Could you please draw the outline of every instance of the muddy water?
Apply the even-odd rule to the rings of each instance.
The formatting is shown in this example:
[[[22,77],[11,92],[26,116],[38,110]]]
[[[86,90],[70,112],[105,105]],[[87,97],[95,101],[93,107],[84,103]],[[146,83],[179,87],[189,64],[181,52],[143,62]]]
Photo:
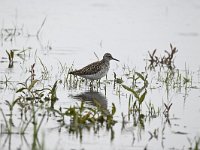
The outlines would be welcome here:
[[[163,71],[152,72],[148,71],[150,81],[153,80],[148,89],[148,93],[143,104],[143,112],[147,112],[147,108],[145,104],[152,102],[155,108],[165,109],[164,103],[168,104],[172,103],[169,118],[167,118],[162,114],[156,117],[147,118],[144,122],[144,128],[139,125],[133,126],[133,120],[128,121],[126,116],[127,123],[123,129],[121,113],[127,116],[128,110],[129,92],[122,89],[122,93],[118,93],[117,89],[113,89],[113,82],[105,84],[103,78],[100,93],[88,93],[88,86],[83,85],[77,89],[70,89],[59,85],[57,95],[59,99],[56,104],[57,109],[60,107],[65,108],[80,102],[75,96],[84,96],[89,100],[92,94],[104,107],[111,109],[112,103],[116,104],[117,111],[115,117],[118,123],[113,126],[112,130],[107,131],[106,127],[102,127],[96,132],[92,127],[88,132],[87,128],[82,130],[82,140],[79,135],[68,133],[67,127],[60,127],[56,117],[46,118],[42,126],[39,139],[40,143],[44,143],[46,149],[145,149],[165,149],[174,148],[178,149],[187,148],[191,146],[188,139],[191,139],[193,146],[195,142],[195,137],[200,138],[200,125],[199,121],[200,116],[199,85],[199,57],[198,55],[200,35],[200,20],[197,19],[200,17],[200,2],[196,0],[179,2],[177,1],[160,1],[156,0],[150,1],[145,0],[139,1],[128,0],[125,2],[121,0],[113,1],[92,1],[88,0],[84,1],[42,1],[37,0],[5,1],[2,0],[0,6],[0,28],[12,28],[16,27],[20,31],[20,36],[15,36],[12,42],[6,41],[3,37],[1,40],[0,55],[1,59],[0,72],[0,80],[5,81],[5,75],[11,81],[7,87],[2,81],[0,86],[1,96],[0,106],[6,115],[10,112],[5,104],[5,100],[11,101],[18,96],[14,94],[17,82],[24,82],[29,75],[30,66],[36,62],[36,78],[41,76],[42,67],[38,57],[40,58],[48,70],[49,78],[43,81],[47,85],[51,85],[58,79],[64,79],[60,72],[61,68],[60,63],[69,67],[79,68],[97,59],[94,52],[101,58],[105,52],[109,52],[121,62],[111,62],[111,67],[108,75],[108,79],[113,80],[113,72],[116,72],[118,76],[126,80],[123,69],[124,65],[139,72],[144,70],[146,62],[144,61],[148,56],[148,52],[158,48],[158,56],[163,55],[165,50],[170,48],[169,45],[171,43],[179,49],[175,59],[176,69],[181,71],[182,76],[188,76],[192,81],[192,85],[188,88],[183,87],[180,89],[167,88],[164,83],[158,81],[158,72],[164,77],[167,73]],[[8,135],[1,132],[0,149],[32,149],[32,128],[30,127],[25,135],[21,136],[17,134]],[[15,56],[14,66],[11,70],[7,68],[8,64],[7,56],[5,50],[14,49],[25,49],[31,46],[31,50],[26,52],[25,58]],[[16,126],[20,123],[19,115],[19,111],[15,110],[16,114],[12,117]],[[46,16],[46,20],[39,34],[39,39],[35,36]],[[3,127],[6,124],[1,116],[0,122]],[[151,134],[156,131],[158,137],[151,137]],[[107,91],[104,90],[104,85],[106,85]],[[187,75],[185,70],[189,70]]]

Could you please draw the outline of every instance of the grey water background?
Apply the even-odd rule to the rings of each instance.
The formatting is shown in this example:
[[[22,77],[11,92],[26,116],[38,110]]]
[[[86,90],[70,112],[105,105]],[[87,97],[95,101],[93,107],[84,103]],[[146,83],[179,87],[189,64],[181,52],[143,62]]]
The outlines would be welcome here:
[[[15,26],[24,28],[24,34],[35,34],[46,16],[46,21],[41,31],[39,41],[35,38],[25,38],[17,37],[12,44],[8,42],[4,42],[0,48],[0,57],[7,57],[4,50],[13,49],[22,49],[27,47],[31,47],[37,50],[37,56],[41,57],[46,66],[52,69],[52,74],[54,74],[59,61],[63,64],[70,66],[74,63],[74,68],[79,68],[97,59],[94,54],[94,52],[101,58],[105,52],[109,52],[116,58],[120,60],[121,63],[111,62],[111,68],[108,77],[112,77],[114,72],[121,73],[121,68],[125,65],[138,70],[143,71],[146,63],[144,59],[148,57],[148,52],[158,48],[158,53],[163,53],[163,50],[168,49],[170,42],[179,49],[175,59],[175,66],[181,70],[188,68],[195,73],[200,69],[199,65],[200,33],[200,1],[196,0],[187,1],[187,0],[178,1],[174,0],[143,0],[139,1],[135,0],[87,0],[83,1],[79,0],[61,0],[57,1],[49,0],[21,0],[17,1],[13,0],[0,0],[0,28],[7,28]],[[149,133],[143,131],[139,132],[140,128],[134,128],[129,124],[125,131],[121,132],[121,124],[119,123],[114,126],[115,134],[115,139],[110,143],[110,133],[103,129],[96,135],[91,131],[85,131],[82,143],[74,136],[66,134],[64,130],[58,134],[57,130],[52,130],[56,125],[52,120],[52,123],[48,123],[44,132],[46,147],[48,149],[142,149],[147,145],[149,137]],[[199,124],[200,112],[199,89],[191,90],[186,102],[182,101],[184,93],[178,95],[173,93],[169,96],[173,100],[172,114],[173,118],[171,127],[166,128],[165,137],[150,141],[148,145],[148,149],[165,149],[174,148],[181,149],[189,145],[187,137],[192,138],[199,135],[200,131],[200,122]],[[23,63],[19,61],[12,70],[7,69],[7,64],[0,65],[0,78],[3,80],[5,74],[11,76],[13,80],[20,81],[26,77],[24,70],[34,63],[35,58],[33,57]],[[105,98],[109,108],[114,101],[119,111],[117,116],[120,118],[120,113],[127,109],[127,101],[119,101],[117,96],[114,93],[110,87]],[[74,103],[74,99],[68,97],[71,94],[84,92],[84,90],[76,91],[61,91],[57,94],[61,97],[57,105],[69,106]],[[158,89],[147,98],[152,100],[155,105],[162,106],[162,100],[166,98],[164,95],[166,91]],[[160,118],[156,118],[144,127],[146,131],[150,131],[163,125]],[[23,145],[18,135],[12,135],[12,145],[14,149]],[[1,89],[1,99],[14,98],[12,91],[3,92]],[[180,131],[188,133],[187,135],[172,134],[175,132]],[[195,80],[197,86],[199,86],[199,75]],[[133,144],[134,139],[136,139],[135,144]],[[4,103],[1,101],[1,107]],[[27,141],[31,141],[29,137]],[[25,68],[20,66],[26,66]],[[22,68],[21,72],[19,68]]]
[[[140,64],[142,59],[147,55],[147,51],[157,48],[162,50],[167,48],[171,42],[173,44],[180,50],[179,55],[176,59],[177,65],[182,66],[186,61],[190,66],[197,65],[194,67],[198,67],[198,48],[199,34],[199,2],[195,0],[189,1],[156,1],[158,0],[148,1],[143,0],[141,1],[128,0],[124,2],[119,0],[99,1],[55,1],[51,0],[41,2],[36,0],[31,1],[5,1],[1,0],[1,21],[1,25],[8,26],[16,23],[19,27],[23,25],[27,28],[27,32],[36,32],[45,16],[47,17],[47,21],[42,32],[42,43],[47,45],[48,41],[54,48],[53,50],[49,55],[57,54],[61,60],[71,63],[70,61],[74,60],[78,66],[87,60],[95,59],[93,54],[94,50],[100,57],[107,51],[111,53],[116,57],[120,59],[122,63],[128,63],[135,66],[139,63]],[[16,43],[19,47],[26,46],[26,42],[18,41]],[[61,57],[61,53],[70,54],[69,60],[66,61],[66,56]],[[80,61],[75,60],[75,57],[78,57]],[[36,47],[36,42],[32,44]]]

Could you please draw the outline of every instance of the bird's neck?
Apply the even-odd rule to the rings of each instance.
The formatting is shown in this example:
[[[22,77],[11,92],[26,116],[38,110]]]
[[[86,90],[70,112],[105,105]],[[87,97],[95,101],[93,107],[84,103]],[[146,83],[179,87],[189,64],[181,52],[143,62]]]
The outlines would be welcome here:
[[[101,62],[108,66],[110,65],[110,60],[102,59]]]

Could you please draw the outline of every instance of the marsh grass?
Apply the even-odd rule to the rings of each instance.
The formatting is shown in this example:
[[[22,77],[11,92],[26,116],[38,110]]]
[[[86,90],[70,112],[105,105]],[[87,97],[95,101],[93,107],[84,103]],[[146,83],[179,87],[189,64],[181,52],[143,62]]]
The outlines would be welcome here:
[[[23,33],[23,26],[20,28],[17,27],[17,25],[13,25],[13,27],[7,28],[3,28],[5,27],[1,28],[0,33],[2,45],[3,45],[3,42],[7,42],[8,41],[12,43],[16,38],[17,37],[21,36]]]
[[[21,36],[22,37],[26,37],[30,38],[31,37],[35,37],[39,40],[40,39],[40,35],[43,28],[46,22],[46,17],[45,17],[42,22],[35,34],[27,33],[24,31],[24,25],[20,26],[22,27],[17,27],[20,25],[15,24],[13,25],[9,28],[2,27],[0,30],[1,44],[2,46],[4,42],[9,42],[13,43],[16,39],[16,38]]]
[[[197,85],[194,85],[193,80],[193,73],[188,70],[189,71],[182,71],[178,69],[172,70],[168,69],[167,71],[161,72],[158,73],[158,77],[157,81],[160,85],[160,87],[164,87],[166,91],[167,95],[167,98],[169,98],[169,96],[170,92],[174,92],[179,93],[184,92],[185,98],[187,97],[189,90],[190,92],[192,88],[197,89],[200,87],[196,84]]]
[[[33,140],[31,145],[31,149],[35,150],[40,149],[44,149],[44,143],[43,141],[41,146],[40,141],[38,138],[40,129],[45,117],[45,114],[43,114],[40,120],[37,115],[37,118],[36,115],[40,109],[40,108],[35,109],[35,107],[34,105],[30,105],[30,109],[29,107],[30,113],[30,117],[29,117],[25,120],[22,119],[21,124],[20,122],[17,126],[14,121],[13,123],[12,117],[13,117],[12,111],[13,107],[16,103],[16,101],[12,101],[14,102],[11,104],[9,102],[7,103],[10,109],[10,114],[8,115],[5,115],[2,109],[0,109],[2,115],[4,119],[6,127],[6,131],[4,128],[5,131],[1,131],[1,134],[7,135],[9,144],[8,142],[9,149],[11,149],[11,138],[14,133],[15,136],[19,136],[24,139],[27,145],[29,146],[28,142],[26,141],[26,137],[25,137],[30,130],[28,132],[27,129],[32,127],[33,131]],[[7,140],[6,139],[4,144],[6,144]],[[6,116],[9,116],[9,119],[5,119],[8,117]]]
[[[188,138],[188,141],[190,145],[189,150],[199,150],[200,146],[200,137],[196,137],[198,136],[194,137],[194,139],[192,139]]]
[[[161,111],[161,108],[157,107],[159,108],[155,108],[154,104],[151,102],[147,103],[145,103],[147,108],[147,115],[150,117],[155,118],[160,115]]]
[[[152,120],[159,117],[163,120],[161,128],[154,128],[147,133],[150,135],[148,142],[153,140],[164,139],[165,129],[167,125],[171,126],[170,120],[170,116],[172,112],[172,107],[176,107],[174,102],[169,100],[170,91],[177,93],[184,89],[187,90],[194,87],[193,78],[189,70],[186,68],[182,71],[173,67],[174,60],[177,49],[170,44],[171,52],[165,51],[166,55],[162,57],[156,57],[156,49],[152,54],[149,52],[151,60],[150,61],[153,67],[161,66],[163,68],[158,71],[154,70],[145,70],[145,72],[138,72],[130,67],[126,66],[122,66],[123,75],[121,76],[115,73],[112,79],[107,78],[93,83],[95,87],[93,90],[98,91],[103,91],[105,96],[112,92],[116,94],[115,96],[127,106],[127,110],[120,112],[120,109],[112,102],[109,109],[104,108],[94,99],[95,105],[91,105],[85,102],[77,102],[75,105],[61,106],[57,103],[60,99],[58,92],[59,88],[63,87],[62,92],[67,92],[82,91],[89,88],[90,82],[81,78],[68,74],[73,68],[73,64],[69,67],[65,64],[59,62],[58,73],[57,71],[54,79],[51,74],[51,70],[45,65],[44,61],[40,58],[30,65],[28,75],[29,77],[23,81],[17,83],[15,93],[16,98],[13,101],[9,100],[4,100],[5,104],[8,108],[9,112],[4,109],[0,109],[3,120],[3,127],[1,130],[1,134],[6,134],[11,135],[15,133],[25,136],[28,133],[32,133],[32,142],[31,149],[44,149],[44,143],[40,143],[39,137],[45,118],[52,119],[55,117],[60,129],[59,132],[61,132],[61,128],[67,129],[68,133],[75,135],[81,142],[84,135],[83,130],[99,132],[100,128],[105,128],[110,134],[111,143],[115,138],[115,133],[114,128],[116,124],[120,122],[118,114],[121,114],[121,123],[122,127],[121,130],[126,130],[126,125],[131,123],[131,126],[140,131],[139,136],[145,129],[145,125]],[[167,100],[162,103],[162,106],[158,106],[152,101],[149,100],[148,94],[153,91],[152,88],[157,83],[163,86],[157,87],[160,88],[164,87],[167,94]],[[9,61],[13,61],[14,55],[23,56],[31,49],[27,48],[20,51],[7,52],[8,57],[10,57]],[[20,117],[21,121],[18,126],[12,118],[15,117],[12,112],[17,112]],[[199,140],[195,138],[194,145],[191,141],[191,149],[199,149]],[[0,82],[3,85],[8,86],[12,78],[5,76],[5,81]],[[46,20],[45,19],[37,33],[38,37]],[[157,75],[152,78],[151,71],[155,71]],[[38,69],[40,66],[40,73],[38,73]],[[32,131],[29,130],[31,127]]]
[[[168,104],[164,103],[165,108],[163,112],[163,113],[167,118],[169,116],[169,112],[171,108],[172,104],[173,103]]]
[[[14,52],[13,50],[10,50],[10,52],[6,51],[6,52],[8,56],[9,63],[8,68],[12,68],[13,66]]]
[[[30,53],[32,49],[31,47],[25,47],[27,48],[17,49],[11,49],[15,52],[16,56],[17,56],[24,61],[26,61],[24,60],[28,57],[30,57]]]
[[[159,136],[159,128],[156,128],[156,130],[155,128],[153,132],[148,131],[150,132],[148,132],[150,136],[149,141],[150,141],[155,138],[157,140]]]
[[[112,109],[111,111],[105,110],[97,103],[97,107],[93,108],[93,107],[84,106],[86,105],[82,102],[80,106],[79,105],[70,107],[64,112],[61,111],[63,110],[61,107],[58,109],[54,107],[55,104],[58,99],[57,94],[57,87],[60,82],[59,80],[54,83],[53,86],[39,88],[36,84],[42,82],[39,80],[34,78],[35,71],[34,70],[35,64],[33,64],[30,71],[31,75],[29,79],[28,77],[24,83],[19,83],[19,87],[16,91],[16,92],[18,96],[16,100],[15,101],[20,107],[21,112],[22,116],[26,114],[23,113],[25,112],[31,108],[32,110],[32,122],[35,122],[35,109],[36,105],[37,107],[41,105],[43,107],[45,106],[46,110],[56,113],[62,119],[58,121],[64,123],[64,119],[66,116],[70,118],[71,122],[69,128],[70,132],[74,131],[79,132],[81,127],[85,126],[89,127],[92,124],[98,124],[98,123],[102,124],[106,123],[107,128],[111,128],[116,122],[113,117],[116,111],[116,108],[114,104],[112,104]],[[29,125],[31,120],[29,120],[26,125],[23,125],[21,132],[25,132]],[[34,127],[39,129],[41,125],[40,123],[38,126]],[[36,129],[34,131],[36,135],[37,134]]]
[[[44,64],[40,58],[39,57],[39,61],[42,67],[41,73],[42,75],[41,79],[42,77],[42,80],[48,80],[50,76],[48,69]]]
[[[8,60],[9,63],[8,68],[13,68],[14,66],[14,62],[18,62],[16,60],[14,61],[15,56],[16,56],[22,60],[25,61],[25,59],[28,55],[27,54],[28,51],[30,56],[30,51],[33,49],[30,47],[26,47],[28,48],[18,49],[12,49],[8,51],[7,49],[6,51],[7,57],[8,58],[2,57],[2,59],[6,59],[6,61],[1,61],[2,63],[7,62],[7,58]]]
[[[133,74],[129,75],[127,79],[132,81],[130,86],[128,86],[124,84],[122,79],[120,78],[115,77],[115,82],[119,84],[126,90],[130,92],[131,92],[131,94],[135,97],[136,101],[134,101],[133,105],[135,108],[137,103],[138,105],[138,107],[140,111],[140,107],[144,100],[147,93],[148,81],[147,79],[148,75],[144,75],[143,73],[135,72]],[[131,102],[133,99],[131,95],[129,98],[129,103],[128,107],[130,111],[131,109],[130,110],[131,107]]]
[[[19,94],[19,95],[17,99],[20,104],[23,105],[23,103],[32,103],[39,104],[37,103],[44,104],[48,107],[49,107],[53,108],[55,103],[56,102],[58,98],[57,97],[56,91],[57,89],[57,85],[58,81],[57,80],[51,88],[51,86],[43,88],[39,87],[41,88],[36,87],[36,84],[41,81],[36,79],[29,81],[29,77],[24,83],[20,83],[18,84],[22,86],[15,92]]]
[[[12,77],[8,77],[6,74],[4,77],[5,78],[1,80],[0,83],[2,85],[2,89],[8,89],[6,88],[12,89],[13,85],[13,84],[16,82],[12,80]]]
[[[9,120],[7,120],[5,115],[2,109],[0,109],[1,113],[3,117],[3,119],[5,123],[6,128],[6,132],[2,132],[1,130],[1,133],[5,134],[8,133],[6,134],[11,134],[12,132],[12,127],[13,125],[11,117]]]
[[[160,56],[160,57],[156,55],[156,53],[157,49],[153,50],[153,51],[151,54],[148,50],[149,55],[149,59],[148,60],[150,63],[147,68],[151,70],[158,66],[163,67],[164,65],[168,67],[170,69],[174,69],[175,67],[174,63],[175,55],[178,51],[179,50],[175,47],[173,47],[173,46],[170,42],[170,50],[166,51],[168,50],[164,50],[164,51],[166,55]]]
[[[84,102],[83,102],[79,105],[70,107],[62,114],[65,116],[70,117],[70,123],[71,124],[67,125],[69,133],[73,133],[74,134],[79,135],[80,140],[82,141],[83,136],[82,134],[82,130],[85,129],[89,129],[92,127],[95,131],[96,132],[98,131],[100,126],[102,127],[105,125],[106,125],[106,129],[111,132],[111,140],[115,139],[114,138],[114,132],[112,127],[118,122],[114,119],[115,111],[116,113],[116,108],[114,104],[112,104],[112,108],[109,112],[109,110],[106,110],[99,105],[97,103],[97,107],[92,107],[86,106]]]

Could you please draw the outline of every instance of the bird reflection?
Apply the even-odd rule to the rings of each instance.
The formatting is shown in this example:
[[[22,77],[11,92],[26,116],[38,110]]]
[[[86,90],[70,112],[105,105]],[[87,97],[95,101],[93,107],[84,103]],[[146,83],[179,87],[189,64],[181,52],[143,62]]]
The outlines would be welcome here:
[[[72,97],[81,101],[83,101],[90,104],[94,106],[100,105],[102,108],[107,109],[107,100],[106,98],[102,93],[93,91],[86,91],[88,92],[79,93],[81,94],[73,95]]]

